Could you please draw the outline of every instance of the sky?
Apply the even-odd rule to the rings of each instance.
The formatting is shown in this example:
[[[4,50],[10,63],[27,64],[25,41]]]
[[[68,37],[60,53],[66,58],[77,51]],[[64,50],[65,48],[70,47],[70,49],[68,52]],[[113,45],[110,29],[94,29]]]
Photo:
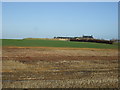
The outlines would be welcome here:
[[[2,3],[0,1],[0,38],[2,38]],[[0,43],[1,45],[1,40]]]
[[[116,2],[3,2],[2,5],[2,38],[22,38],[51,38],[59,36],[79,37],[83,35],[93,35],[94,38],[105,39],[114,39],[118,38],[118,3]]]

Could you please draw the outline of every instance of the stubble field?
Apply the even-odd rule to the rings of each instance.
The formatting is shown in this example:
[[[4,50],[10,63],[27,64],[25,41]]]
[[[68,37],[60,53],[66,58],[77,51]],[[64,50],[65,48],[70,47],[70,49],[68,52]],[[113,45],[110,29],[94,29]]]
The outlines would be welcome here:
[[[3,88],[117,88],[118,86],[118,53],[117,49],[99,49],[77,48],[62,48],[42,47],[3,47],[2,54],[2,80]]]

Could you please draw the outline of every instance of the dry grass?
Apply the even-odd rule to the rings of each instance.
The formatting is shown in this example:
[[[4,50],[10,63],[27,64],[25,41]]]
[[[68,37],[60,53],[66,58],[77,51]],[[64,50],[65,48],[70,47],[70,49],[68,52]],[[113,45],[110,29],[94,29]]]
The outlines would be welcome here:
[[[91,87],[92,88],[99,87],[103,88],[108,87],[117,87],[118,83],[118,81],[117,74],[118,76],[117,69],[117,61],[115,60],[111,62],[107,61],[100,60],[94,61],[72,61],[59,61],[55,62],[49,61],[41,61],[33,62],[33,64],[22,63],[22,62],[12,60],[8,61],[7,60],[3,61],[3,87],[6,88],[23,88],[59,88],[72,88],[77,87],[75,88],[80,88],[82,87],[87,88]]]
[[[14,60],[14,58],[10,60],[3,60],[2,65],[3,63],[3,77],[2,75],[3,81],[3,88],[100,88],[117,88],[118,86],[118,60],[107,60],[109,59],[103,60],[89,60],[89,57],[87,60],[83,60],[79,58],[77,59],[79,60],[73,60],[75,59],[70,60],[69,58],[60,60],[52,61],[54,60],[49,60],[49,58],[45,58],[48,60],[33,60],[24,62],[21,60]],[[3,56],[7,56],[8,58],[12,56],[17,57],[15,56],[22,57],[29,56],[39,57],[39,59],[44,55],[43,57],[66,56],[66,57],[73,56],[92,56],[94,55],[99,56],[97,55],[106,56],[117,56],[117,51],[114,50],[112,54],[112,51],[102,51],[95,50],[97,51],[85,50],[62,50],[50,49],[52,50],[46,49],[35,49],[31,48],[33,49],[4,49],[3,52]]]

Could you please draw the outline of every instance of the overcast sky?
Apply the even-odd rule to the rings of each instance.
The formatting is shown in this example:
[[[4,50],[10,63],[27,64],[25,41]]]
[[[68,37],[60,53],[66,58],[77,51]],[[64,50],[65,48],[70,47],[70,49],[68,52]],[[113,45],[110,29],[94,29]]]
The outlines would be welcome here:
[[[118,3],[116,2],[55,2],[15,2],[3,2],[2,5],[2,17],[3,31],[2,38],[30,38],[28,37],[35,38],[52,38],[55,36],[73,36],[92,35],[96,38],[103,39],[109,39],[118,38]]]

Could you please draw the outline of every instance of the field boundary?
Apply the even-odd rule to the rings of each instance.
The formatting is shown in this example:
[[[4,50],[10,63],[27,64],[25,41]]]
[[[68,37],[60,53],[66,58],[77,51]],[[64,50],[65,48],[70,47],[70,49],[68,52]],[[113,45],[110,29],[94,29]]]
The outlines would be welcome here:
[[[37,48],[46,49],[44,48],[49,49],[58,49],[69,50],[67,49],[72,50],[119,50],[117,49],[107,49],[109,48],[104,49],[92,48],[79,48],[67,47],[28,47],[30,46],[25,47],[15,46],[4,46],[1,48],[12,48],[10,49],[14,48],[18,49],[16,48]]]

